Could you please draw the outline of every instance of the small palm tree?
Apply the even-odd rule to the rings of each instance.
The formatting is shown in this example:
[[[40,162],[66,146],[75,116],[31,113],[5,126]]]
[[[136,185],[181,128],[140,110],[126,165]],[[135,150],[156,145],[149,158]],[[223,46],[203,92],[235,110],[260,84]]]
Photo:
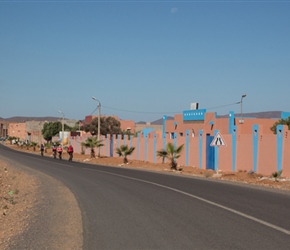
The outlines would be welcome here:
[[[272,173],[272,177],[275,178],[275,181],[278,181],[278,178],[281,177],[282,173],[282,170],[280,170],[280,171]]]
[[[166,150],[162,149],[162,150],[157,151],[157,156],[160,158],[162,158],[162,163],[164,163],[166,158],[167,158],[168,152]]]
[[[12,141],[15,140],[17,140],[17,137],[13,136],[9,136],[8,139],[10,141],[10,145],[12,145]]]
[[[181,155],[182,149],[183,151],[184,144],[176,148],[174,146],[172,143],[168,143],[166,149],[167,150],[163,150],[157,151],[157,155],[160,157],[164,157],[163,160],[166,158],[170,160],[171,169],[177,170],[177,164],[176,159],[178,159]]]
[[[102,140],[100,140],[98,141],[96,137],[89,137],[91,138],[86,138],[88,139],[84,142],[82,142],[82,146],[87,147],[85,148],[90,148],[91,150],[91,158],[95,158],[95,150],[94,148],[96,147],[98,148],[105,145],[103,143],[102,145]]]
[[[130,148],[126,145],[122,145],[118,148],[116,148],[116,152],[119,156],[123,156],[124,160],[123,158],[123,161],[125,164],[129,162],[128,161],[127,156],[132,154],[135,149],[135,147],[130,147]]]
[[[26,148],[28,151],[31,145],[31,143],[27,141],[25,144],[26,146]]]

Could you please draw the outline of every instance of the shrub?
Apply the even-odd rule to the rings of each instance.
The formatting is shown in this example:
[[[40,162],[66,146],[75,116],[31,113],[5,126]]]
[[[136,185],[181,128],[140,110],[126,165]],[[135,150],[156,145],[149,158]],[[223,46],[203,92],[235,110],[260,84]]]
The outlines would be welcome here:
[[[272,173],[272,177],[275,178],[275,181],[278,181],[278,178],[281,177],[282,173],[282,170]]]

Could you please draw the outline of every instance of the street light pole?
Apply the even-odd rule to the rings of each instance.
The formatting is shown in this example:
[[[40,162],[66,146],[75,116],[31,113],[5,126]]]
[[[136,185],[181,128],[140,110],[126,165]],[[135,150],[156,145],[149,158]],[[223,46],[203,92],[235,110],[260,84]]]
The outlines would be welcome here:
[[[39,129],[39,137],[38,135],[39,146],[40,146],[42,141],[41,138],[41,122],[38,123]]]
[[[57,111],[62,114],[62,146],[63,148],[64,136],[64,116],[65,116],[63,112],[59,110]]]
[[[97,98],[93,96],[92,99],[98,102],[98,131],[97,140],[100,141],[100,125],[101,127],[100,123],[101,107],[101,103]],[[100,157],[100,147],[98,147],[98,157]]]
[[[241,103],[241,117],[240,122],[241,124],[244,123],[243,117],[243,113],[242,108],[243,98],[247,97],[246,96],[246,94],[243,94],[241,98],[240,105]]]

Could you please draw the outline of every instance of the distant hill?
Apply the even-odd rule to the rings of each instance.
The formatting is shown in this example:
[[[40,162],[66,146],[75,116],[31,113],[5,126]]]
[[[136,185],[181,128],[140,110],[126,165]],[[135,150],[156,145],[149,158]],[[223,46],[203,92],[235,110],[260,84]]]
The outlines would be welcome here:
[[[152,122],[150,123],[153,125],[162,125],[163,123],[163,118],[161,118]],[[174,117],[167,116],[167,120],[174,120]]]
[[[36,121],[44,121],[53,122],[58,121],[62,118],[60,117],[53,117],[49,116],[45,117],[33,117],[13,116],[15,117],[5,118],[1,118],[0,116],[0,120],[10,122],[16,122]],[[243,113],[243,117],[266,118],[280,119],[282,111],[268,111],[264,112]],[[161,118],[151,122],[150,124],[155,125],[162,125],[163,123],[163,118]],[[140,121],[135,124],[146,124],[146,122],[144,121]],[[172,120],[175,118],[168,115],[167,120]],[[235,117],[239,117],[242,115],[239,113],[235,113]],[[228,115],[218,115],[218,117],[227,117],[230,115],[226,114]],[[69,118],[65,118],[66,121]]]
[[[3,119],[5,118],[0,118],[0,119],[4,120],[8,122],[16,122],[17,124],[17,122],[21,123],[19,122],[34,121],[46,121],[53,122],[58,121],[62,118],[58,117],[25,117],[19,116],[15,116],[13,117],[7,118]]]
[[[160,119],[150,122],[150,124],[155,125],[162,125],[163,123],[163,118],[160,118]],[[148,123],[144,121],[140,121],[135,124],[146,124]],[[173,117],[168,116],[167,119],[168,120],[172,120],[175,118]]]
[[[269,112],[265,112],[249,113],[245,113],[245,117],[249,117],[264,118],[281,118],[282,111],[267,111]]]
[[[243,113],[243,117],[263,118],[267,118],[280,119],[281,117],[282,111],[268,111],[264,112],[259,112],[247,113]],[[151,122],[152,125],[162,125],[163,123],[163,118],[161,118],[157,120]],[[169,116],[168,115],[167,120],[174,120],[174,117]],[[235,117],[239,117],[242,115],[239,113],[235,113]],[[218,115],[218,117],[227,117],[230,115],[226,114],[228,115]],[[142,121],[141,121],[136,124],[146,124],[146,122]]]
[[[260,112],[246,113],[242,113],[243,117],[247,117],[260,118],[267,118],[280,119],[281,117],[282,111],[266,111],[264,112]],[[241,115],[241,113],[235,113],[235,117],[240,117]],[[227,117],[230,115],[226,114],[228,115],[217,116],[220,117]]]
[[[53,122],[58,121],[62,118],[60,117],[29,117],[17,116],[13,116],[15,117],[5,118],[1,118],[0,116],[0,120],[3,120],[9,122],[16,122],[14,123],[20,122],[18,123],[29,121],[44,121]],[[158,125],[162,124],[163,120],[163,118],[160,118],[160,119],[150,122],[150,123],[154,125]],[[142,121],[140,121],[136,123],[139,124],[145,124],[148,122]],[[175,118],[171,117],[167,117],[168,120],[172,120]],[[69,118],[65,118],[66,121]]]

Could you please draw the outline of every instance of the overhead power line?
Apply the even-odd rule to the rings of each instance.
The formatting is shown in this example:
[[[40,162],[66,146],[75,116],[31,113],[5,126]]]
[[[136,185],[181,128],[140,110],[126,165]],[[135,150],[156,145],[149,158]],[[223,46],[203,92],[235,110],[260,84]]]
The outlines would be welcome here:
[[[170,111],[171,112],[166,112],[162,111],[160,112],[144,111],[139,111],[127,110],[116,108],[105,106],[102,107],[106,107],[106,108],[120,111],[132,113],[140,113],[153,114],[157,114],[172,113],[180,113],[180,111],[176,112]]]
[[[144,111],[128,110],[117,108],[106,106],[102,105],[102,107],[104,107],[108,109],[120,111],[130,113],[150,114],[157,114],[161,115],[166,114],[175,114],[182,113],[182,111],[162,111],[158,112],[148,111]],[[227,104],[219,106],[218,106],[207,108],[204,109],[208,110],[216,109],[220,108],[240,104],[240,102],[235,102],[233,103]],[[94,109],[90,114],[91,116],[98,108],[98,107]]]
[[[208,108],[206,108],[207,110],[220,108],[228,106],[237,105],[235,104],[240,104],[240,102],[234,102],[236,103],[227,104],[220,106]]]

